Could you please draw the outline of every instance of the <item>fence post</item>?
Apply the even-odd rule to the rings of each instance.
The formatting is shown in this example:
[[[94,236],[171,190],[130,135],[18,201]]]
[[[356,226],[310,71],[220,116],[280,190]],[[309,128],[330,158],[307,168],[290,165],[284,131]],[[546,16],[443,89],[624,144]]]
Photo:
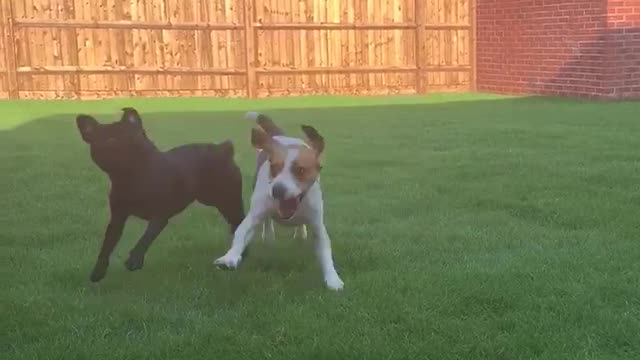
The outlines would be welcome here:
[[[254,4],[254,0],[244,0],[245,40],[246,80],[247,97],[255,99],[257,90],[255,60],[256,62],[255,45],[255,35],[253,23]]]
[[[0,4],[2,7],[2,14],[4,25],[4,33],[3,31],[5,47],[4,53],[7,70],[8,95],[10,99],[19,99],[19,91],[17,79],[16,50],[15,45],[14,26],[13,22],[14,18],[12,2],[14,0],[0,0]]]
[[[426,11],[425,0],[415,0],[414,6],[415,12],[414,16],[416,25],[415,28],[416,33],[415,36],[415,51],[416,73],[416,93],[420,94],[426,92],[426,87],[424,83],[425,75],[423,71],[423,62],[426,57],[422,50],[425,48],[426,22]]]

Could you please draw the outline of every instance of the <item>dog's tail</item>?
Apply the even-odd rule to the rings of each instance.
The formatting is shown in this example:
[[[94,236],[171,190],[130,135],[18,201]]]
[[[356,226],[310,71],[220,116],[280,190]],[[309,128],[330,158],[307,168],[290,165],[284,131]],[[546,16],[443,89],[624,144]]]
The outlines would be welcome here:
[[[245,115],[245,119],[257,124],[266,132],[271,136],[275,136],[284,135],[284,131],[274,123],[272,119],[266,115],[255,112],[247,112]]]

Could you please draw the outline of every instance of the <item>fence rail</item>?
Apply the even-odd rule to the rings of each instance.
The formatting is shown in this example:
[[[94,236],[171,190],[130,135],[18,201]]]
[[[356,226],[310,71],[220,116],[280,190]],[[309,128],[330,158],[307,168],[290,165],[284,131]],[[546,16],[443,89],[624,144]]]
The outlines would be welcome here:
[[[373,94],[468,90],[474,86],[474,32],[473,0],[121,0],[0,0],[0,80],[0,98],[96,98],[126,96],[238,96],[257,97],[306,94]]]

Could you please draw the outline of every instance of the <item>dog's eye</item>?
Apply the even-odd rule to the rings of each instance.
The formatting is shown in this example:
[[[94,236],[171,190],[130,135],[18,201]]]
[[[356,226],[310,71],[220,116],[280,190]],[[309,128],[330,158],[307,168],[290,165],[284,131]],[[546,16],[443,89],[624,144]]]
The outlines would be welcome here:
[[[305,168],[301,167],[296,167],[294,170],[295,175],[299,176],[303,176],[305,174],[306,170]]]

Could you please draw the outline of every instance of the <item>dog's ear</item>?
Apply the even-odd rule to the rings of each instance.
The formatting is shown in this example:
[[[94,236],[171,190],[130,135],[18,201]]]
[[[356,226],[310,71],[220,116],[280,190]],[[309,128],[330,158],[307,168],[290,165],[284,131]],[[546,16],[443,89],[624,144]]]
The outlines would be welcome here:
[[[95,135],[96,130],[99,125],[96,119],[91,116],[83,114],[81,114],[76,117],[76,124],[83,140],[88,143],[92,141]]]
[[[306,125],[302,125],[301,127],[307,138],[311,146],[317,153],[319,155],[323,153],[325,146],[324,138],[320,135],[316,129],[310,126]]]
[[[255,148],[264,150],[270,153],[273,149],[273,140],[264,130],[254,127],[251,131],[251,143]]]
[[[136,125],[141,127],[142,125],[142,120],[138,112],[135,108],[129,107],[124,107],[126,108],[122,108],[123,113],[122,116],[121,121],[130,123],[131,124]]]

